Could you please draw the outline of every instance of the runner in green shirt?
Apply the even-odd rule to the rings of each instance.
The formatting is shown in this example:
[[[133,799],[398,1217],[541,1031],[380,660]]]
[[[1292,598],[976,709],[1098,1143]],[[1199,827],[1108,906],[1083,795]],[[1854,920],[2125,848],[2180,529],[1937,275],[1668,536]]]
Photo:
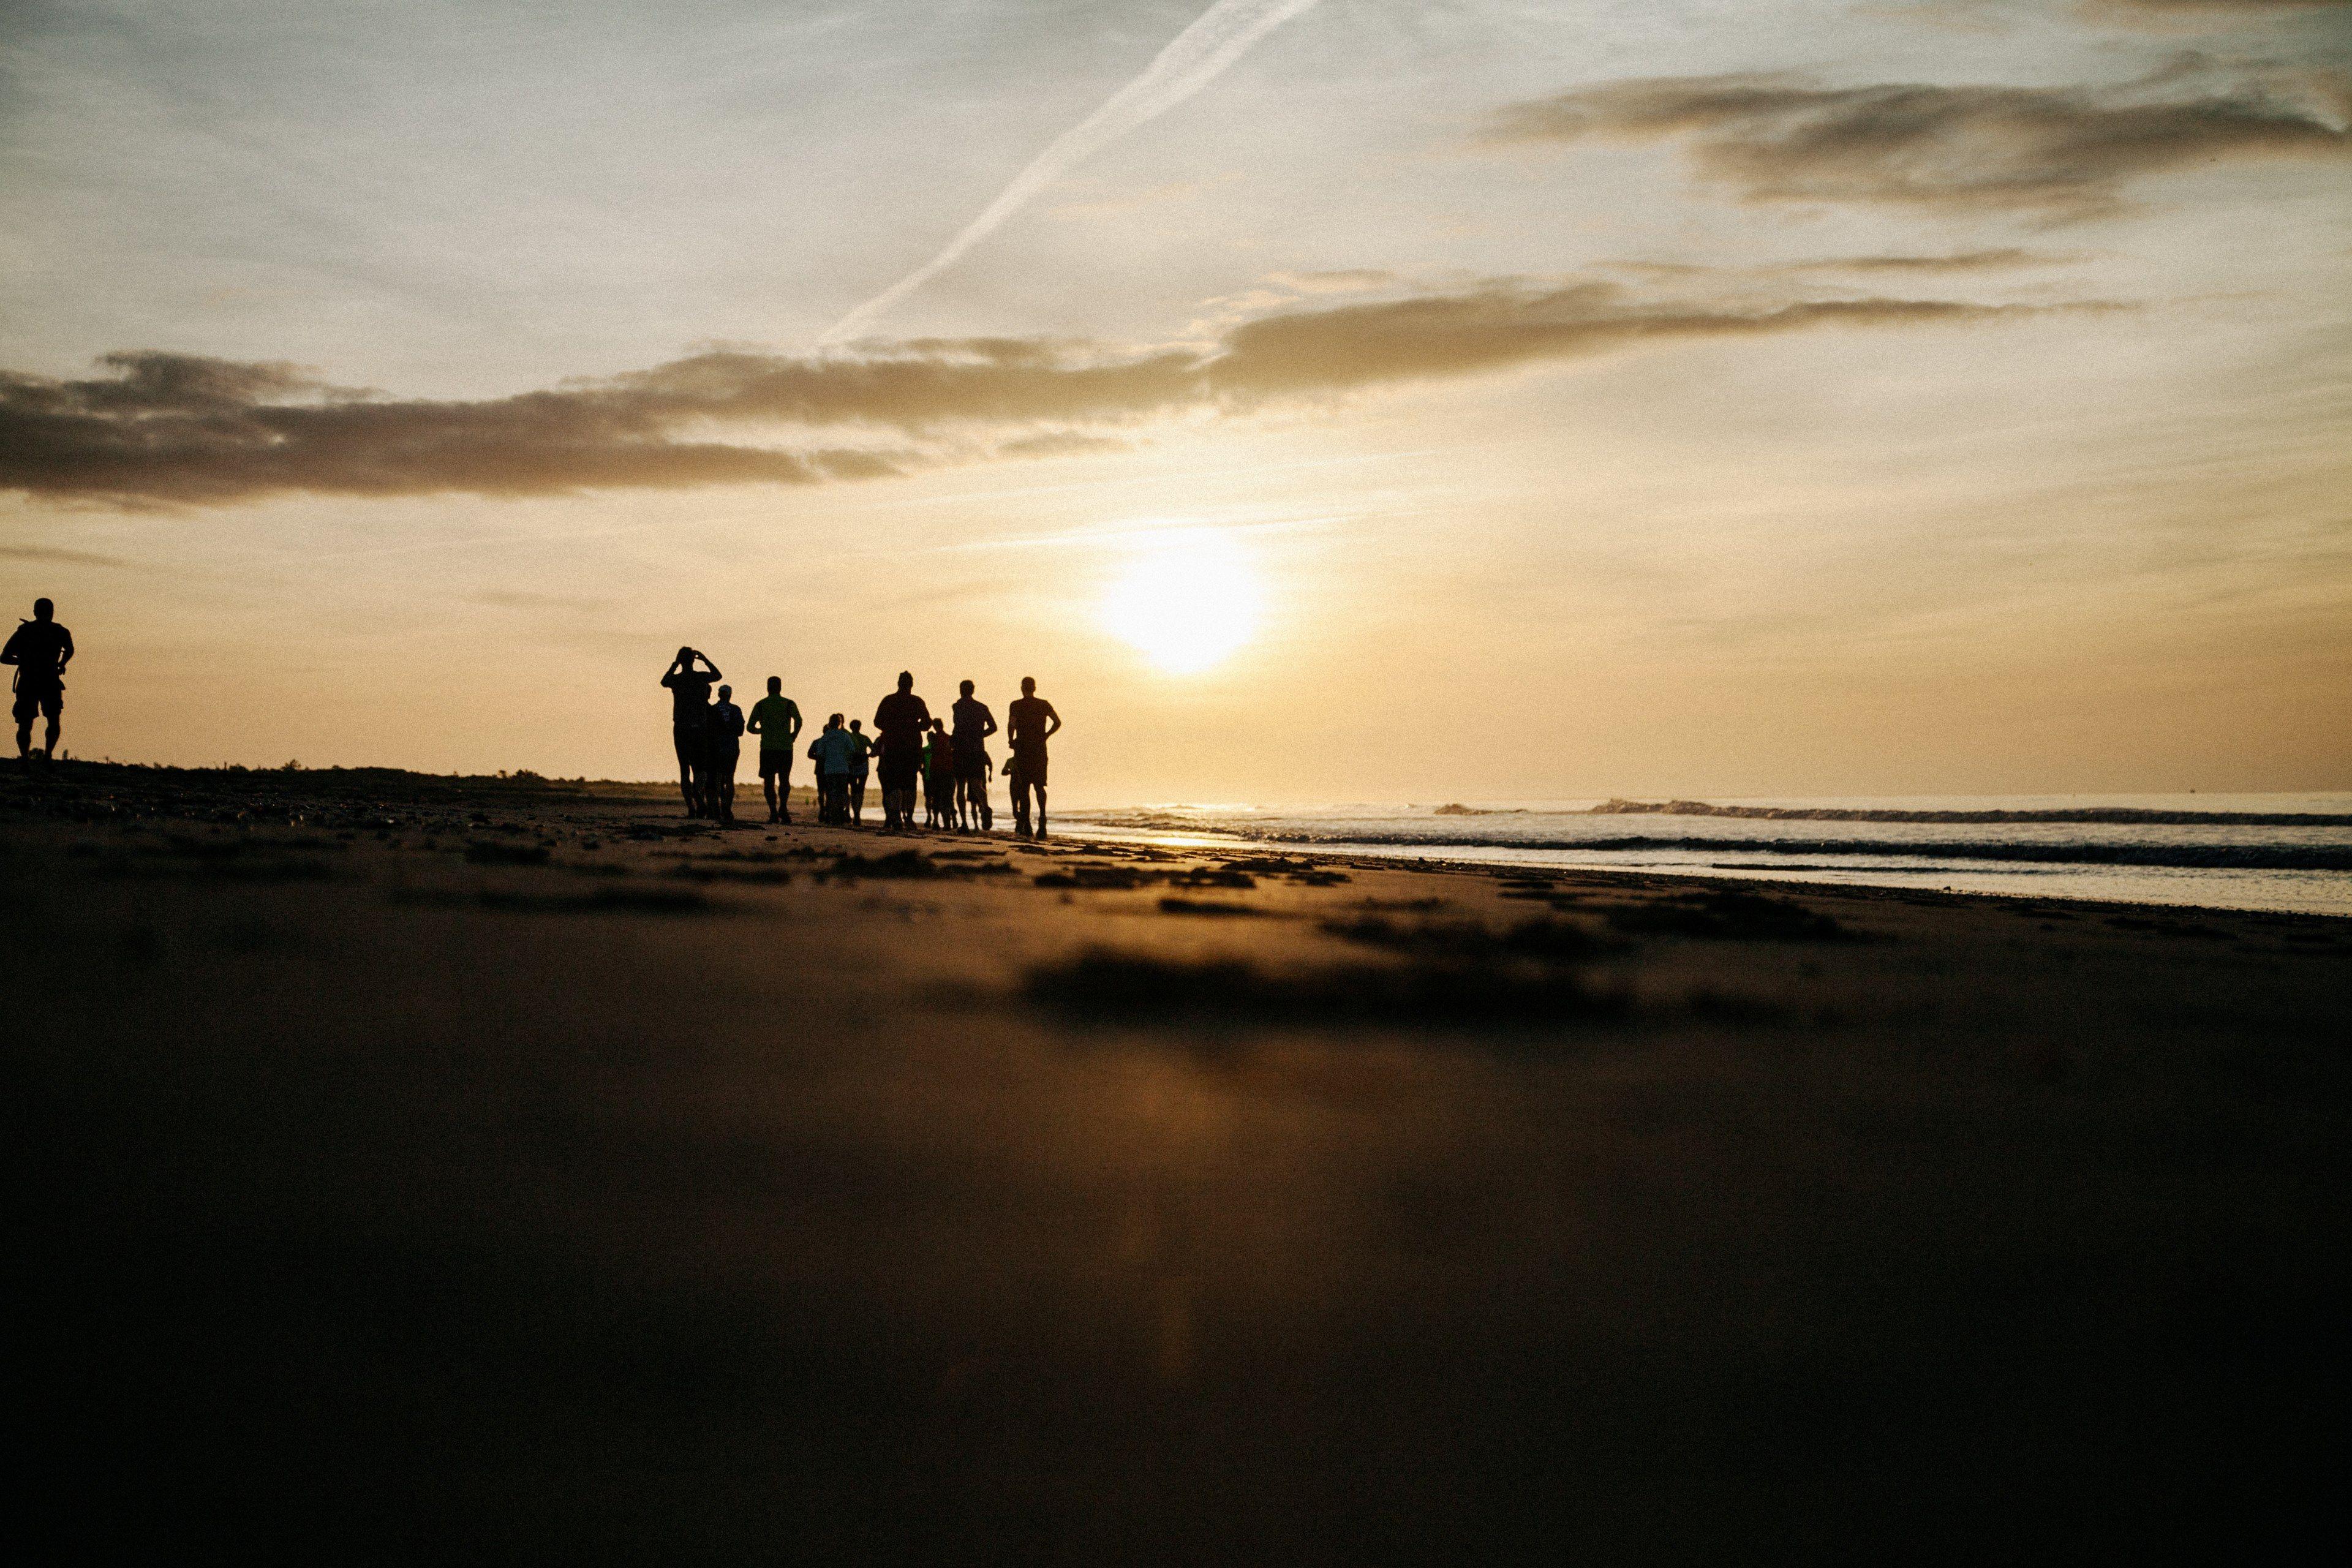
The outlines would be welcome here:
[[[751,708],[746,730],[761,737],[759,769],[768,805],[770,822],[789,824],[790,777],[794,744],[804,722],[795,702],[781,695],[781,677],[771,676],[767,683],[768,695]]]

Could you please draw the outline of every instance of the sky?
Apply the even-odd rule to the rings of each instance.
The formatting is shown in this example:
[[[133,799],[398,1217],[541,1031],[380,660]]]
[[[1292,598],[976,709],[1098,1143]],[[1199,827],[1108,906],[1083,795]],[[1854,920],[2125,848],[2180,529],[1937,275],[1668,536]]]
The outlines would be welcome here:
[[[0,600],[19,617],[44,594],[76,636],[65,749],[131,762],[347,764],[654,779],[671,770],[662,668],[682,642],[709,651],[746,701],[775,673],[805,711],[866,717],[903,668],[939,708],[967,678],[1001,710],[1027,674],[1061,711],[1056,799],[1092,803],[2352,789],[2352,4],[2253,0],[926,0],[877,4],[0,3]]]

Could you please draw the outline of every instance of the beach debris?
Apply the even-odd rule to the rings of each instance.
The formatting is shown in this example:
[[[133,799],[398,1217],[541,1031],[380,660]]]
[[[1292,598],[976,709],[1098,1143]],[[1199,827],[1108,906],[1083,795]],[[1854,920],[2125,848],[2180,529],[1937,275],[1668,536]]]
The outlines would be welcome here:
[[[1060,870],[1039,874],[1033,879],[1035,886],[1045,889],[1129,890],[1162,880],[1164,873],[1139,871],[1127,867],[1105,865],[1074,865]]]
[[[1845,940],[1853,934],[1833,917],[1812,910],[1795,901],[1766,895],[1720,889],[1676,895],[1668,899],[1612,907],[1605,915],[1612,927],[1629,932],[1729,940],[1815,941]]]
[[[1160,913],[1167,914],[1208,917],[1259,917],[1269,912],[1249,905],[1229,901],[1196,900],[1172,896],[1159,899],[1158,907]]]
[[[905,849],[874,858],[854,853],[838,856],[827,872],[819,873],[820,879],[829,877],[845,881],[864,879],[929,879],[950,874],[947,868],[918,850]]]
[[[1475,921],[1398,922],[1377,915],[1323,921],[1323,931],[1345,941],[1405,953],[1492,962],[1517,958],[1556,962],[1581,960],[1611,946],[1607,941],[1577,922],[1546,917],[1521,922],[1498,932]]]
[[[1309,858],[1280,856],[1258,856],[1226,860],[1221,870],[1281,877],[1293,883],[1309,886],[1332,886],[1349,882],[1352,879],[1346,873],[1335,870]]]
[[[718,908],[701,893],[690,889],[606,886],[584,894],[534,894],[487,888],[469,892],[447,889],[396,889],[391,895],[391,902],[415,906],[453,908],[475,908],[496,912],[567,914],[625,913],[676,915],[706,913]]]
[[[1215,888],[1246,889],[1253,889],[1257,885],[1255,879],[1246,873],[1224,868],[1207,868],[1203,867],[1169,874],[1168,880],[1171,886],[1195,889]]]

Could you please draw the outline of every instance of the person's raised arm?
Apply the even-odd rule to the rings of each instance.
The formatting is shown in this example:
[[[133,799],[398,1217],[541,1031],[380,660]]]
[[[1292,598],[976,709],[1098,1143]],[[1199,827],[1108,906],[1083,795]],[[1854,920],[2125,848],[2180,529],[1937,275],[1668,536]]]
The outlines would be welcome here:
[[[697,655],[700,659],[709,678],[714,681],[724,679],[723,673],[708,656],[698,651]]]

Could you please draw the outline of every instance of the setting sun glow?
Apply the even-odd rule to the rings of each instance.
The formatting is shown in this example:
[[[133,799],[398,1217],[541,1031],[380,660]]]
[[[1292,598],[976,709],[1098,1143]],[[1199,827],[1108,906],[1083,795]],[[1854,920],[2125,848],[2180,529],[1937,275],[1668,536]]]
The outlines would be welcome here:
[[[1105,628],[1136,647],[1164,672],[1194,674],[1218,664],[1249,640],[1258,627],[1264,594],[1256,566],[1249,554],[1226,535],[1212,531],[1182,531],[1145,543],[1111,584],[1101,606]]]

